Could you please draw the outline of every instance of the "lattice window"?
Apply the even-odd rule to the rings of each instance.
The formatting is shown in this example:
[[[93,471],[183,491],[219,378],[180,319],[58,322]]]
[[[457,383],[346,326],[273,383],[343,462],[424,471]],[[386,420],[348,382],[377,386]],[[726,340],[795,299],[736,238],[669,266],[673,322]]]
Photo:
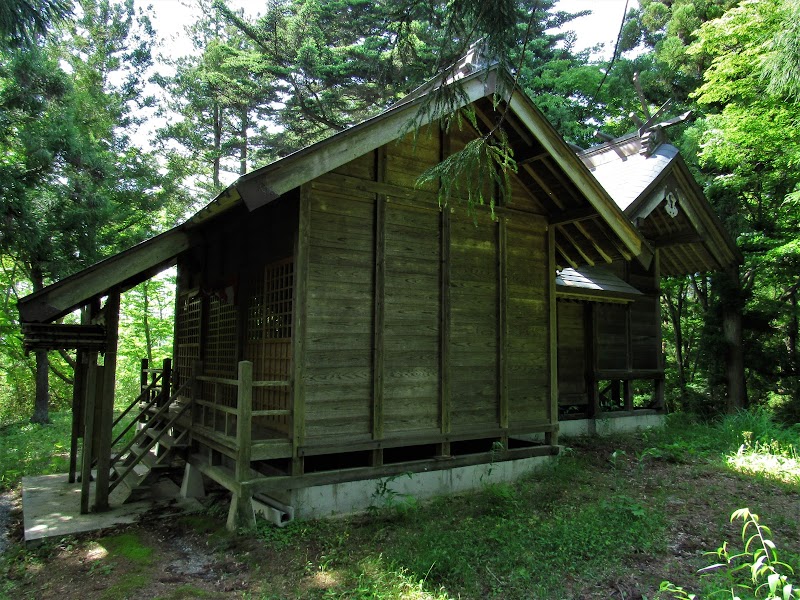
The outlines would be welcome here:
[[[176,330],[176,353],[174,369],[174,384],[176,389],[182,385],[191,377],[192,363],[200,357],[200,346],[201,308],[202,304],[201,299],[194,291],[181,294],[177,303]]]
[[[291,258],[268,265],[253,283],[253,293],[248,301],[246,343],[245,353],[247,359],[252,361],[254,366],[254,380],[267,381],[288,381],[291,373],[291,339],[292,329],[293,263]],[[287,387],[277,388],[255,388],[253,398],[254,410],[285,410],[291,406],[291,390]],[[291,420],[285,416],[259,417],[256,426],[288,433]]]
[[[223,301],[212,295],[208,300],[208,327],[205,345],[203,369],[205,375],[215,377],[236,378],[238,374],[237,359],[236,306]],[[205,399],[230,406],[234,406],[236,401],[236,395],[234,386],[218,386],[212,391],[213,384],[203,383],[203,395]]]

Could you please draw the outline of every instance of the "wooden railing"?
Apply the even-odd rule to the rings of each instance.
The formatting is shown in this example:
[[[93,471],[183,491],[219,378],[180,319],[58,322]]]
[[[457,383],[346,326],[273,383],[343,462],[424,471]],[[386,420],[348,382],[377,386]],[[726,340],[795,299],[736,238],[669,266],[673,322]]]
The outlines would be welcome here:
[[[291,416],[291,409],[253,410],[253,389],[260,387],[290,387],[290,381],[253,381],[253,364],[249,361],[241,361],[238,366],[238,377],[235,379],[202,375],[197,375],[193,378],[199,383],[207,383],[213,385],[212,400],[199,397],[197,385],[192,392],[194,399],[195,412],[192,417],[192,424],[206,427],[228,438],[237,452],[238,459],[249,465],[251,447],[253,436],[253,419],[261,417]],[[222,386],[232,386],[236,388],[236,405],[231,406],[214,401],[213,398],[225,397],[217,390]]]

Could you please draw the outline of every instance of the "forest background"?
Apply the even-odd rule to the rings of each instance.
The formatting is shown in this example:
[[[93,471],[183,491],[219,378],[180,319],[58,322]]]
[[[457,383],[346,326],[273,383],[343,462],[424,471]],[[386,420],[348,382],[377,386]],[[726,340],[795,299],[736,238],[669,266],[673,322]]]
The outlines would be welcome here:
[[[724,310],[741,313],[747,402],[771,407],[786,420],[800,420],[800,383],[798,379],[798,296],[800,285],[800,126],[800,1],[791,0],[643,0],[628,10],[614,49],[604,56],[578,48],[568,25],[578,16],[561,11],[555,0],[496,0],[484,3],[401,0],[271,0],[256,19],[230,9],[222,1],[196,0],[198,19],[188,28],[193,50],[185,56],[159,60],[162,72],[153,69],[159,51],[149,12],[128,0],[7,0],[0,9],[0,289],[0,424],[28,418],[46,423],[50,411],[69,407],[73,357],[68,352],[24,354],[15,300],[177,224],[209,200],[233,178],[381,111],[452,62],[480,37],[517,75],[519,84],[568,142],[589,148],[598,129],[615,137],[635,130],[639,119],[671,99],[668,118],[692,110],[692,120],[670,130],[671,142],[678,146],[746,259],[738,274],[697,274],[665,281],[662,301],[669,408],[708,415],[726,409],[726,348],[721,323]],[[172,354],[173,280],[168,276],[149,280],[123,295],[118,398],[134,396],[141,357],[157,361]],[[153,131],[144,145],[139,131]]]

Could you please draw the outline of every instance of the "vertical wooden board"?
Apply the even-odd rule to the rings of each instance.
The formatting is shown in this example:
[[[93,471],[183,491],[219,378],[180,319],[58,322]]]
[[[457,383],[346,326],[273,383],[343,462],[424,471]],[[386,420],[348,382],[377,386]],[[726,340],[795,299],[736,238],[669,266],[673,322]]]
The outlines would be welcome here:
[[[585,339],[584,308],[582,303],[575,302],[559,301],[557,306],[558,314],[558,364],[559,392],[560,396],[586,394],[585,367],[584,361],[585,345]]]
[[[384,428],[387,435],[416,431],[435,431],[439,421],[439,400],[440,358],[439,345],[441,304],[439,291],[440,273],[440,214],[436,211],[389,203],[386,210],[386,280],[384,350]]]
[[[375,163],[371,153],[367,153],[333,170],[334,173],[345,175],[367,180],[374,180],[375,176]]]
[[[660,341],[660,332],[657,328],[660,324],[656,318],[658,297],[644,297],[635,301],[630,307],[631,315],[630,323],[631,329],[632,355],[632,368],[637,369],[658,369],[661,342]]]
[[[431,192],[437,192],[437,181],[432,181],[422,186],[417,186],[417,179],[424,171],[440,162],[440,149],[438,127],[426,126],[416,133],[410,133],[400,139],[385,146],[386,156],[386,163],[385,182],[394,185],[411,189],[420,189]]]
[[[513,427],[515,423],[547,420],[549,403],[548,346],[549,312],[547,308],[548,291],[547,284],[547,240],[543,223],[537,220],[517,219],[513,227],[509,225],[507,234],[508,254],[508,326],[509,362],[508,382],[509,390],[509,425]]]
[[[515,209],[542,215],[548,214],[546,210],[542,205],[532,194],[517,176],[512,175],[511,180],[511,197],[509,206]]]
[[[597,367],[601,370],[625,370],[627,366],[627,352],[628,324],[626,316],[626,306],[618,304],[598,304],[596,308],[597,354]]]
[[[373,368],[374,258],[374,195],[370,200],[362,193],[351,193],[348,189],[334,190],[320,183],[311,187],[308,246],[307,301],[304,348],[305,433],[306,439],[368,434],[372,427]],[[362,241],[349,247],[342,243],[343,238]],[[335,353],[343,344],[345,352]]]
[[[498,235],[497,224],[482,216],[477,223],[467,215],[455,213],[451,225],[450,267],[450,293],[451,311],[449,359],[452,401],[451,410],[451,429],[482,427],[493,428],[499,424],[500,395],[498,365],[498,312],[499,308]]]

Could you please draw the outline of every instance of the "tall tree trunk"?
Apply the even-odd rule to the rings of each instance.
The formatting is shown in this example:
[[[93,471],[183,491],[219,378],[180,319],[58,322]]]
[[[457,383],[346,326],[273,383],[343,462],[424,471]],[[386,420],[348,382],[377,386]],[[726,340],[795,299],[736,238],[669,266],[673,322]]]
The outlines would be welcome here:
[[[791,390],[793,401],[798,410],[800,410],[800,365],[798,365],[798,331],[799,327],[798,318],[798,297],[797,290],[793,290],[790,297],[790,308],[791,314],[789,322],[789,327],[787,344],[788,346]]]
[[[49,417],[49,362],[47,350],[36,350],[35,355],[36,364],[35,393],[34,410],[31,419],[32,423],[46,424],[50,422]],[[31,277],[34,291],[38,291],[44,288],[43,273],[41,268],[37,265],[32,265],[31,270]]]
[[[687,379],[685,370],[682,326],[681,322],[683,286],[679,290],[679,296],[677,301],[677,305],[670,292],[666,291],[664,295],[674,335],[674,349],[676,366],[678,373],[678,379],[681,398],[686,398]]]
[[[144,282],[143,287],[143,314],[142,319],[146,345],[146,351],[148,362],[148,364],[153,364],[152,347],[153,347],[152,340],[152,334],[149,319],[149,292],[150,280]]]
[[[240,150],[240,165],[239,174],[244,176],[247,172],[248,154],[248,133],[247,133],[249,122],[247,109],[243,108],[240,115],[241,121],[241,128],[240,137],[241,141]]]
[[[221,145],[222,133],[222,119],[221,110],[218,104],[215,102],[213,106],[213,119],[214,141],[213,175],[213,185],[216,191],[220,186]]]
[[[727,401],[727,412],[732,413],[747,406],[747,397],[744,372],[744,364],[742,334],[742,317],[743,297],[739,275],[738,267],[728,271],[722,276],[724,280],[723,289],[723,333],[727,348],[726,357]]]

